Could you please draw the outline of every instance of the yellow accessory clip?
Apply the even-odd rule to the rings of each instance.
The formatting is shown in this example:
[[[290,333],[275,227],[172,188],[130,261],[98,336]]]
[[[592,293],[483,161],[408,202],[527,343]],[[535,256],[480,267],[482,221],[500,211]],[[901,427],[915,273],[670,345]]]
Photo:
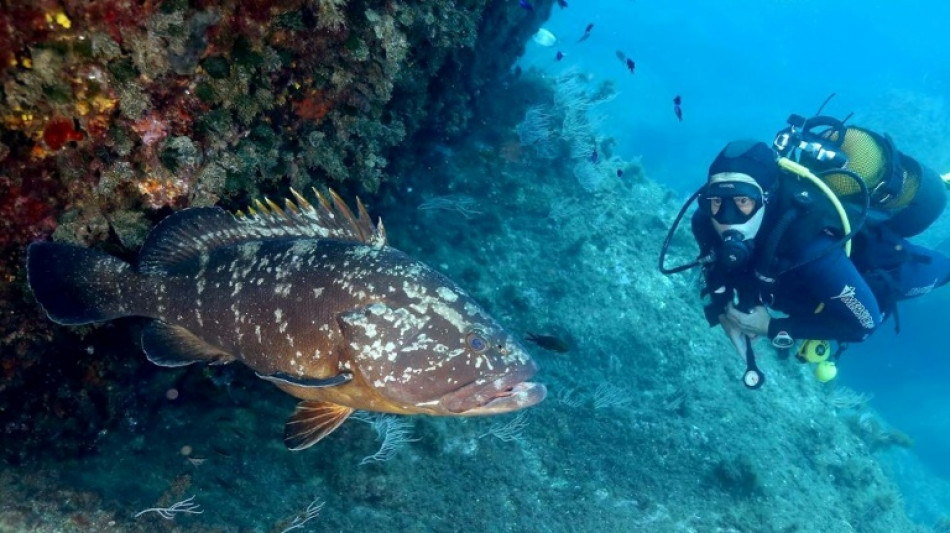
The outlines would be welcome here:
[[[822,361],[816,365],[814,373],[817,380],[822,383],[826,383],[836,377],[837,373],[837,369],[835,363],[831,361]]]
[[[810,363],[820,363],[827,360],[831,353],[831,346],[828,340],[806,340],[801,345],[797,353],[798,358]]]

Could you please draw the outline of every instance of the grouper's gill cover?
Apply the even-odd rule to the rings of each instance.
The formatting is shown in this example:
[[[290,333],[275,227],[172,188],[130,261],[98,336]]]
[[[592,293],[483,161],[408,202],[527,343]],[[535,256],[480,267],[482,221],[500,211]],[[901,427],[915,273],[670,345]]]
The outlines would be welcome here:
[[[393,307],[391,302],[380,302],[341,316],[340,323],[354,361],[367,381],[385,391],[385,395],[395,401],[446,410],[453,413],[471,415],[512,410],[501,407],[526,398],[510,394],[514,386],[530,377],[536,370],[536,366],[522,346],[508,337],[502,328],[467,295],[446,278],[428,269],[415,283],[405,282],[401,292],[409,298],[407,306]]]
[[[546,396],[543,385],[527,382],[537,369],[527,352],[453,282],[416,260],[388,246],[382,223],[374,226],[360,201],[356,217],[333,191],[328,199],[315,191],[320,204],[315,207],[294,191],[295,202],[287,201],[283,209],[269,200],[235,216],[217,208],[188,208],[165,219],[148,235],[135,269],[107,254],[74,246],[41,242],[28,249],[28,279],[35,296],[52,320],[64,324],[81,324],[138,315],[155,319],[143,330],[142,346],[151,361],[168,367],[201,361],[220,364],[239,359],[259,375],[302,401],[286,426],[285,439],[291,449],[308,448],[339,426],[355,409],[397,413],[466,416],[507,412],[536,404]]]

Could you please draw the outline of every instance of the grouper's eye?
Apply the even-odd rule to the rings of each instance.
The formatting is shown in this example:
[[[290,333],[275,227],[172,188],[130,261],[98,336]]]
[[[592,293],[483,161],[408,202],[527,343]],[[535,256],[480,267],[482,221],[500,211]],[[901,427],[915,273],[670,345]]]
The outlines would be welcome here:
[[[466,345],[472,350],[477,353],[483,353],[489,348],[489,344],[481,334],[475,330],[466,334]]]

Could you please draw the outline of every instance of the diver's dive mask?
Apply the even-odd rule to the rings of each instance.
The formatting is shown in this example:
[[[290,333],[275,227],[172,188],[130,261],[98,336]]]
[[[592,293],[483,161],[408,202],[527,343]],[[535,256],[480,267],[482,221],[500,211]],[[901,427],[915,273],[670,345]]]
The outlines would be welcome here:
[[[753,140],[739,140],[728,143],[710,165],[707,183],[690,196],[681,208],[664,241],[658,262],[659,270],[665,274],[681,272],[694,267],[715,262],[727,269],[740,269],[751,260],[753,240],[763,223],[764,207],[768,200],[768,196],[777,186],[780,172],[775,151],[767,144]],[[698,199],[700,212],[706,214],[723,241],[716,250],[703,250],[703,255],[693,262],[673,267],[666,267],[664,261],[675,231],[691,204]]]
[[[708,212],[713,226],[722,239],[722,243],[716,255],[717,262],[728,270],[737,270],[748,264],[753,252],[753,240],[761,227],[764,215],[765,194],[760,185],[749,175],[736,172],[722,172],[711,176],[701,196],[700,207]]]

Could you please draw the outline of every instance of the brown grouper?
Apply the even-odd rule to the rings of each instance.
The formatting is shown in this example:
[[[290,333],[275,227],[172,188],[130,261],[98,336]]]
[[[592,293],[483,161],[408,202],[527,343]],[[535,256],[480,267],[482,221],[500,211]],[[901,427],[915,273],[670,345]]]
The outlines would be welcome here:
[[[294,191],[295,199],[282,208],[269,201],[236,216],[218,208],[189,208],[164,219],[147,237],[135,266],[88,248],[45,242],[32,243],[28,251],[28,279],[35,296],[53,321],[71,326],[130,316],[151,317],[140,341],[150,361],[163,366],[180,366],[198,362],[217,364],[240,361],[290,395],[302,400],[286,425],[285,440],[290,449],[306,449],[333,431],[355,410],[408,414],[466,416],[505,413],[537,404],[545,398],[545,386],[528,381],[538,368],[525,349],[456,284],[423,263],[387,245],[383,224],[373,225],[360,202],[357,217],[333,191],[328,199],[318,193],[315,207]]]

